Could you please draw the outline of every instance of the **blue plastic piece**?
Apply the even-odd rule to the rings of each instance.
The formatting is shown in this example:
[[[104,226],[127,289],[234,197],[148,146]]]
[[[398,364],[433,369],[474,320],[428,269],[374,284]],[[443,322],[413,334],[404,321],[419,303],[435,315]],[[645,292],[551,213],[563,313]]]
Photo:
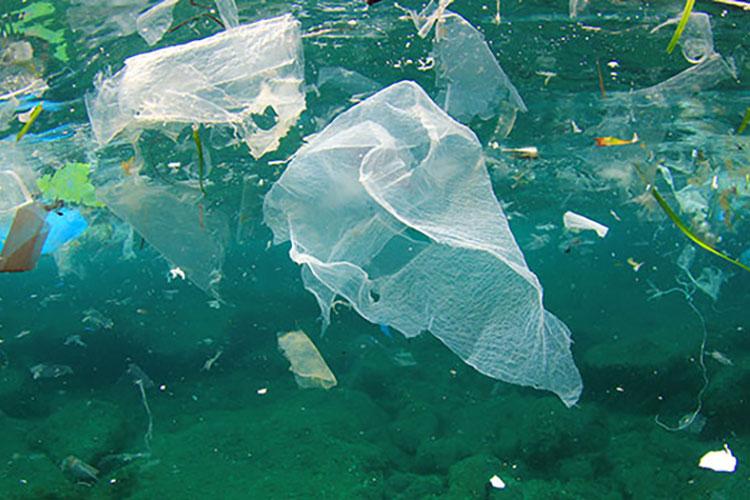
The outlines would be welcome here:
[[[62,208],[58,210],[54,210],[49,213],[46,220],[49,227],[49,232],[42,250],[42,254],[50,254],[66,243],[80,236],[89,225],[77,209]]]

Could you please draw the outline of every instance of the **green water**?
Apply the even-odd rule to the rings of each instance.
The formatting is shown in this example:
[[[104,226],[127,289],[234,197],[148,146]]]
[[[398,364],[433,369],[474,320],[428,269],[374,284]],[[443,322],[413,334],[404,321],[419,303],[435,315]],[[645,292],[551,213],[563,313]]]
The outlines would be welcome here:
[[[353,69],[382,87],[409,78],[434,95],[435,72],[419,70],[417,60],[429,56],[431,41],[416,38],[414,27],[389,0],[366,9],[361,1],[290,2],[238,0],[242,23],[291,12],[302,23],[308,108],[275,152],[255,161],[244,147],[229,146],[222,132],[203,131],[212,164],[204,205],[227,218],[230,228],[219,301],[186,281],[168,278],[171,265],[135,233],[131,259],[122,251],[127,227],[104,208],[82,209],[90,224],[66,258],[43,256],[34,271],[0,276],[0,498],[550,498],[686,498],[737,499],[750,497],[750,406],[749,273],[698,249],[691,269],[696,279],[703,268],[715,267],[725,279],[716,298],[696,287],[676,264],[688,241],[654,204],[638,198],[645,190],[631,166],[669,165],[676,180],[709,183],[712,175],[732,174],[736,191],[713,190],[706,220],[715,245],[735,257],[750,249],[746,173],[750,168],[750,131],[735,133],[750,102],[750,13],[704,1],[695,8],[711,14],[715,51],[734,61],[737,76],[695,93],[682,88],[659,105],[626,103],[627,91],[656,85],[689,66],[678,52],[665,54],[672,26],[651,35],[648,30],[680,12],[683,2],[597,1],[571,21],[567,2],[503,0],[497,25],[495,3],[458,0],[450,7],[480,29],[530,110],[519,115],[509,138],[496,137],[488,123],[471,123],[483,143],[498,141],[505,147],[537,146],[540,159],[526,160],[486,147],[490,175],[524,256],[544,287],[544,304],[573,331],[572,352],[585,386],[579,403],[568,410],[553,394],[496,381],[477,373],[428,333],[408,341],[395,330],[388,335],[346,306],[337,306],[325,335],[320,332],[320,310],[289,257],[289,245],[270,246],[271,234],[258,210],[240,211],[245,176],[253,174],[266,181],[259,196],[277,179],[304,137],[320,131],[360,90],[312,88],[322,67]],[[37,133],[72,123],[78,135],[18,150],[2,142],[2,162],[33,156],[55,168],[67,161],[87,161],[114,172],[134,154],[128,145],[94,151],[83,97],[100,71],[119,71],[125,58],[150,49],[136,33],[121,34],[114,15],[127,7],[75,10],[74,2],[2,1],[2,46],[27,39],[34,48],[33,72],[48,81],[45,99],[64,104],[58,111],[44,111],[30,132]],[[311,338],[339,381],[331,390],[299,388],[277,345],[277,333],[302,328]],[[194,159],[194,144],[184,130],[174,144],[150,130],[139,139],[148,175],[168,184],[165,163]],[[208,36],[222,29],[187,0],[175,5],[174,24],[194,19],[159,41],[158,48]],[[564,232],[561,215],[569,209],[609,225],[607,238]],[[701,456],[726,444],[739,461],[734,474],[698,468]],[[97,483],[82,484],[60,468],[71,455],[99,469]],[[594,136],[630,137],[636,131],[644,147],[595,148]],[[33,379],[30,369],[39,363],[70,366],[72,375]],[[133,362],[155,383],[142,392],[126,372]],[[692,414],[702,402],[692,424],[681,430],[667,431]],[[0,135],[15,135],[22,126],[14,119]],[[502,490],[488,486],[494,474],[508,485]],[[605,98],[598,82],[597,61],[601,68]],[[702,365],[709,384],[703,389]]]

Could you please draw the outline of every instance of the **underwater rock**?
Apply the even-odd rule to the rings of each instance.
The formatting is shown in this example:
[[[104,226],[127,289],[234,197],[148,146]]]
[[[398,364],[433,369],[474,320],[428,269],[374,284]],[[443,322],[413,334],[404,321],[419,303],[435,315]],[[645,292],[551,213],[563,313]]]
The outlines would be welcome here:
[[[375,324],[387,324],[411,338],[429,330],[463,360],[483,374],[511,383],[554,391],[568,407],[576,402],[583,387],[570,351],[570,333],[565,324],[543,308],[541,283],[527,266],[498,201],[494,197],[481,146],[472,131],[451,119],[416,83],[406,81],[392,85],[345,112],[300,149],[266,197],[263,218],[273,231],[275,244],[291,241],[290,258],[302,266],[303,285],[316,297],[326,326],[335,296],[343,296],[361,316]]]
[[[302,388],[318,388],[329,389],[337,385],[337,380],[314,344],[304,332],[298,330],[279,334],[278,339],[279,348],[291,364],[290,369],[293,373],[298,386]]]
[[[256,159],[274,150],[305,108],[305,98],[302,89],[304,79],[300,24],[290,14],[230,29],[207,38],[138,55],[127,59],[124,68],[112,76],[98,75],[95,92],[87,96],[86,104],[94,135],[100,146],[104,146],[127,129],[135,133],[144,128],[161,128],[165,124],[188,125],[198,123],[209,125],[230,125],[242,137]],[[258,124],[255,117],[273,114],[274,124]]]

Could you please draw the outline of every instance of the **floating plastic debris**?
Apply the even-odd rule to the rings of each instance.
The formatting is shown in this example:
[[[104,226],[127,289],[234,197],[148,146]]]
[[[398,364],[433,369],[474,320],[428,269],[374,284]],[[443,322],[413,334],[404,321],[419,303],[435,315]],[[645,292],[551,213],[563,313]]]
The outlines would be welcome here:
[[[88,325],[96,329],[111,329],[114,325],[113,321],[109,318],[105,316],[99,311],[93,308],[90,308],[82,312],[84,316],[81,323]]]
[[[38,364],[31,367],[30,371],[34,380],[41,379],[52,379],[74,374],[72,368],[66,365],[55,364],[51,365],[42,364]]]
[[[222,275],[221,270],[224,259],[225,246],[229,238],[228,220],[220,212],[204,208],[200,193],[187,187],[176,185],[162,185],[146,179],[130,176],[118,182],[104,185],[97,190],[97,195],[117,217],[132,225],[147,242],[161,253],[173,268],[179,268],[190,281],[210,295],[218,297],[218,288]]]
[[[724,444],[724,449],[719,451],[711,451],[702,456],[699,462],[699,467],[712,470],[718,472],[727,472],[731,473],[735,471],[737,463],[737,460],[730,449],[727,444]]]
[[[314,344],[303,331],[299,330],[279,334],[278,339],[279,348],[291,364],[290,369],[293,373],[298,386],[302,388],[318,388],[329,389],[337,385],[337,380]]]
[[[554,391],[569,406],[576,402],[583,386],[570,352],[570,333],[563,323],[542,307],[542,286],[527,266],[511,232],[503,211],[493,194],[480,143],[472,131],[453,120],[414,82],[400,82],[383,90],[344,113],[302,147],[266,197],[264,208],[265,221],[273,230],[275,244],[291,240],[290,258],[302,265],[303,284],[318,300],[325,324],[329,323],[330,310],[337,294],[345,298],[359,314],[375,324],[388,324],[410,338],[428,330],[470,365],[486,375],[513,383]]]
[[[447,10],[437,23],[433,45],[433,56],[436,61],[437,73],[437,85],[440,90],[436,100],[453,117],[467,125],[475,116],[483,120],[497,119],[497,128],[501,137],[509,134],[518,111],[526,112],[527,108],[516,88],[503,70],[480,32],[461,16]]]
[[[506,487],[506,483],[498,476],[497,475],[493,475],[490,479],[489,481],[491,486],[496,489],[503,489]]]
[[[600,147],[607,147],[628,145],[637,143],[639,140],[637,133],[634,133],[631,139],[622,139],[615,137],[598,137],[594,138],[596,145]]]
[[[77,483],[92,484],[98,481],[99,470],[71,454],[61,461],[60,468],[63,473],[73,481]]]
[[[300,25],[290,14],[231,29],[203,39],[134,56],[126,60],[124,68],[112,76],[99,75],[94,93],[87,96],[86,105],[94,134],[99,144],[103,146],[127,129],[135,132],[148,127],[159,128],[168,123],[187,125],[198,123],[209,125],[228,125],[241,135],[254,157],[258,158],[278,147],[280,140],[296,122],[305,107],[305,98],[302,91],[303,71]],[[260,126],[255,118],[267,114],[271,110],[275,122],[270,126]]]
[[[76,334],[77,335],[71,335],[66,338],[64,342],[65,347],[66,346],[76,346],[85,348],[87,345],[81,338],[81,336]]]
[[[578,214],[570,211],[566,211],[563,216],[563,222],[566,229],[576,231],[590,230],[595,231],[600,238],[603,238],[608,234],[609,228],[584,216]]]
[[[154,5],[147,10],[138,15],[136,22],[137,31],[146,42],[151,46],[155,45],[167,32],[171,26],[173,21],[173,9],[179,0],[164,0]]]

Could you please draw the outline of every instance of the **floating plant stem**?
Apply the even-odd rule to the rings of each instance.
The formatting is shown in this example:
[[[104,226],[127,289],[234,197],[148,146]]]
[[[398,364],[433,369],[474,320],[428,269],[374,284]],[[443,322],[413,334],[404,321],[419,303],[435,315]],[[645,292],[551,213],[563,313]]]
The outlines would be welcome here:
[[[694,6],[695,0],[686,0],[685,6],[681,16],[680,20],[670,41],[667,48],[667,52],[671,54],[679,41],[684,30],[688,22]]]
[[[739,126],[737,130],[737,134],[739,134],[743,133],[750,123],[750,107],[748,107],[745,113],[742,121]]]
[[[28,120],[21,129],[16,136],[16,142],[18,142],[24,137],[38,117],[42,111],[43,107],[41,103],[34,107],[29,116]]]
[[[716,249],[698,236],[692,231],[688,227],[672,209],[666,201],[656,189],[653,185],[649,191],[662,209],[675,225],[681,231],[693,242],[703,249],[749,272],[750,272],[750,267]]]
[[[199,184],[200,190],[205,196],[206,192],[204,186],[204,177],[205,165],[204,152],[200,135],[200,125],[194,124],[192,128],[192,136],[194,141],[196,145],[198,156],[198,162]]]
[[[600,64],[599,60],[597,58],[596,62],[596,66],[598,78],[598,82],[601,95],[602,98],[606,98],[606,91],[605,91],[603,75]]]

